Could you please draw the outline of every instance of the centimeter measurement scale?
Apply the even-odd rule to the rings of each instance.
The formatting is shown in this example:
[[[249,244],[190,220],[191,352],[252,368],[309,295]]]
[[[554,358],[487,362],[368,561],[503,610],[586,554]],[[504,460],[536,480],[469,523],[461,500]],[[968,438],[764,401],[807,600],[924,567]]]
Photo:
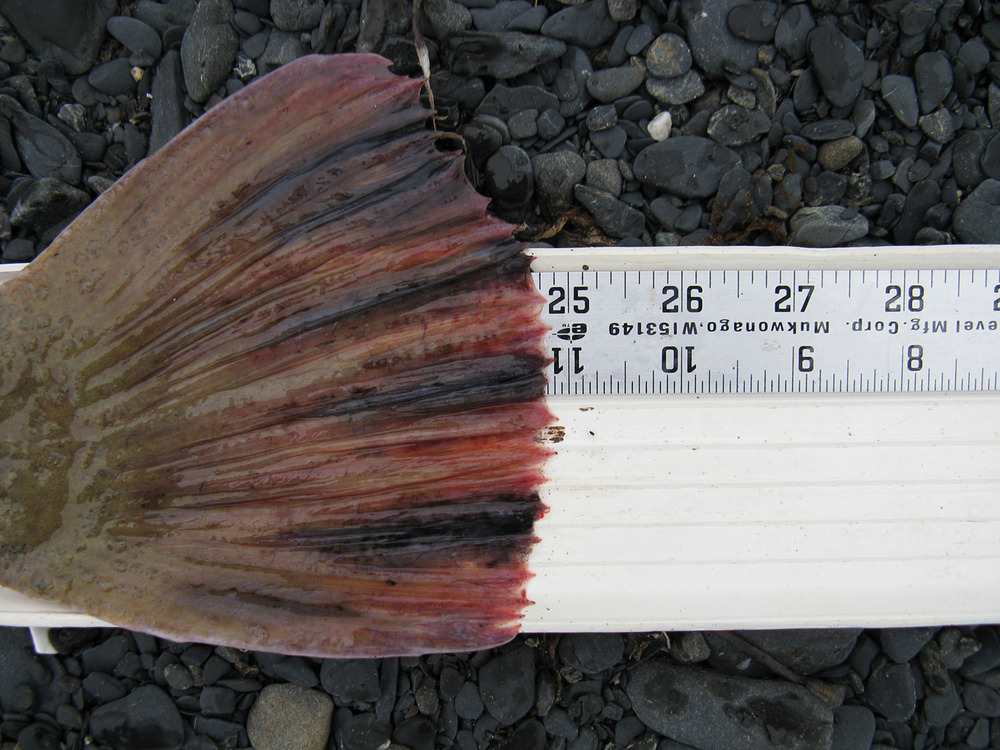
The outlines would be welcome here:
[[[727,247],[537,249],[533,269],[551,331],[550,409],[556,421],[542,438],[552,449],[541,494],[549,510],[537,524],[522,629],[528,632],[682,630],[697,629],[975,624],[1000,621],[1000,350],[998,346],[1000,245],[823,249]],[[92,618],[0,588],[0,624],[32,626],[40,648],[46,648],[45,627],[102,624]]]
[[[1000,385],[1000,349],[994,344],[1000,328],[1000,269],[861,269],[721,270],[591,270],[535,272],[535,283],[546,299],[543,316],[552,329],[550,344],[549,395],[578,395],[748,393],[883,393],[905,391],[995,391]]]

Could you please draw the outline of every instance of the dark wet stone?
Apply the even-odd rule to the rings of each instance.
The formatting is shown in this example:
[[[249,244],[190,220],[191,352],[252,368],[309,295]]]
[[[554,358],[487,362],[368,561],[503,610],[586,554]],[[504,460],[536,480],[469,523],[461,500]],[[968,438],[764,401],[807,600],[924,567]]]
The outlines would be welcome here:
[[[951,91],[953,83],[953,74],[952,67],[947,54],[941,51],[923,53],[917,58],[914,68],[914,75],[921,112],[926,114],[942,103]]]
[[[115,96],[128,94],[135,90],[136,82],[132,74],[133,66],[127,58],[116,58],[92,69],[87,78],[88,82],[95,90]]]
[[[539,113],[537,120],[537,129],[538,135],[547,140],[552,139],[559,135],[563,131],[566,122],[564,118],[556,108],[549,108]]]
[[[29,725],[17,733],[17,750],[60,750],[60,732],[47,723],[36,722]]]
[[[89,714],[89,732],[98,742],[112,747],[133,750],[175,750],[183,742],[184,736],[183,722],[175,704],[163,690],[153,685],[144,685],[134,689],[128,696],[96,707]]]
[[[695,747],[740,748],[745,750],[800,749],[830,747],[833,725],[833,713],[805,689],[789,683],[727,676],[656,661],[647,661],[629,670],[627,693],[638,718],[651,729],[675,740]]]
[[[924,627],[922,628],[884,628],[878,631],[878,638],[884,653],[894,662],[903,663],[908,661],[917,655],[920,651],[934,636],[938,629],[934,627]]]
[[[630,65],[600,70],[595,72],[587,81],[587,89],[593,98],[601,102],[613,102],[629,94],[641,85],[646,75],[641,68]]]
[[[422,9],[427,16],[436,35],[440,40],[445,40],[449,34],[467,30],[472,26],[472,18],[470,10],[461,4],[452,0],[423,0]]]
[[[893,231],[893,238],[896,244],[903,245],[912,244],[917,232],[928,223],[926,217],[929,210],[940,202],[941,191],[937,182],[930,180],[921,180],[915,184],[907,194],[903,209]],[[896,652],[895,657],[886,648],[885,643],[887,639],[882,639],[880,634],[880,638],[883,642],[883,650],[895,660],[899,661],[896,656],[902,656],[912,650],[896,640],[891,650]],[[921,640],[922,636],[914,638],[913,646]],[[916,655],[915,651],[906,660],[912,659]],[[927,629],[911,629],[919,632]],[[920,643],[920,649],[927,642]]]
[[[524,150],[515,145],[503,145],[487,160],[485,168],[485,185],[487,193],[495,199],[501,206],[511,208],[525,206],[531,199],[534,192],[534,178],[530,158]]]
[[[808,35],[807,46],[813,74],[827,99],[835,106],[842,107],[853,105],[861,90],[865,64],[862,50],[835,26],[825,25],[813,29]]]
[[[226,688],[211,686],[205,686],[199,694],[199,706],[201,711],[207,715],[216,716],[229,716],[236,708],[236,696],[235,692]]]
[[[97,671],[112,673],[118,663],[125,654],[129,652],[129,646],[127,638],[121,635],[116,635],[106,639],[102,642],[83,651],[80,656],[84,672]]]
[[[883,78],[880,85],[882,96],[900,122],[911,128],[916,127],[920,111],[916,87],[911,77],[900,75],[890,75]]]
[[[80,158],[73,145],[61,132],[48,123],[27,113],[15,99],[7,95],[0,95],[0,115],[8,120],[13,127],[14,141],[18,153],[23,164],[33,176],[38,178],[53,177],[71,184],[79,184],[82,166]]]
[[[305,687],[313,687],[319,684],[319,680],[312,664],[303,657],[291,656],[285,656],[261,652],[254,655],[263,674],[276,680],[293,683]]]
[[[511,116],[507,122],[510,135],[513,140],[521,140],[535,137],[538,133],[538,114],[537,110],[531,109],[526,109]]]
[[[17,193],[17,199],[12,202],[10,221],[13,226],[20,226],[29,228],[40,234],[47,228],[74,217],[90,203],[91,197],[89,193],[73,187],[55,178],[41,178]]]
[[[88,695],[101,702],[107,702],[119,699],[128,694],[128,690],[121,681],[104,672],[92,672],[84,676],[82,683],[82,688]]]
[[[644,184],[651,185],[683,198],[702,198],[715,194],[723,175],[733,168],[740,165],[741,160],[737,153],[708,139],[697,136],[677,136],[651,145],[642,150],[635,158],[633,170],[637,179]]]
[[[436,733],[434,724],[427,718],[423,716],[414,716],[399,723],[395,728],[392,735],[394,742],[411,750],[434,750]]]
[[[909,36],[919,36],[928,30],[934,21],[941,3],[933,0],[912,0],[900,9],[898,17],[901,32]]]
[[[216,89],[224,83],[233,65],[239,45],[238,37],[231,24],[234,11],[231,0],[201,0],[184,35],[180,51],[184,79],[188,94],[196,102],[205,102]]]
[[[471,12],[472,21],[476,29],[483,31],[498,31],[508,28],[509,23],[515,18],[533,7],[527,0],[504,0],[491,7],[473,8]]]
[[[981,167],[981,159],[985,149],[993,135],[991,130],[972,130],[961,135],[954,143],[952,162],[954,175],[957,182],[963,189],[975,188],[986,176]]]
[[[925,696],[922,702],[921,711],[924,719],[932,726],[947,726],[962,707],[962,701],[953,683],[949,682],[949,689],[944,693],[931,693]]]
[[[734,36],[729,29],[727,20],[729,12],[735,7],[742,4],[741,0],[682,0],[680,12],[694,59],[704,72],[713,77],[722,77],[727,73],[747,73],[757,60],[757,45]]]
[[[567,49],[563,42],[542,36],[513,31],[469,31],[452,34],[447,41],[451,47],[450,66],[454,73],[465,76],[477,76],[484,75],[505,80],[527,73],[541,64],[562,56]]]
[[[149,144],[149,153],[155,152],[184,128],[188,124],[190,117],[183,105],[183,79],[179,52],[170,49],[164,56],[155,70],[152,87],[152,127]]]
[[[281,30],[288,31],[302,31],[314,28],[318,25],[323,12],[324,0],[273,0],[270,4],[270,15],[276,27]]]
[[[624,647],[623,639],[619,634],[601,633],[589,633],[585,634],[569,634],[561,637],[557,653],[564,663],[586,674],[598,674],[618,663],[622,658]],[[638,236],[641,232],[641,225],[639,231],[622,236]]]
[[[985,685],[967,680],[962,689],[961,696],[965,710],[982,716],[993,717],[1000,716],[1000,694],[995,690]]]
[[[508,29],[533,33],[540,33],[542,26],[550,14],[548,9],[543,5],[534,5],[517,16],[508,24]]]
[[[247,734],[255,750],[286,750],[290,748],[321,750],[327,746],[334,707],[334,703],[330,696],[320,691],[290,684],[276,683],[264,687],[248,713],[246,727]]]
[[[508,87],[502,84],[494,85],[476,110],[476,114],[485,114],[492,115],[505,119],[512,114],[527,108],[533,108],[541,111],[551,108],[559,110],[559,100],[556,95],[537,86],[526,86]]]
[[[725,146],[742,146],[753,142],[758,139],[770,129],[771,120],[765,113],[759,110],[750,110],[735,104],[727,104],[712,114],[708,126],[708,134],[712,139]]]
[[[824,119],[803,125],[801,129],[801,136],[813,141],[829,141],[855,134],[855,124],[849,120],[837,119]]]
[[[129,16],[113,16],[107,21],[107,31],[126,47],[129,51],[138,56],[137,61],[142,61],[146,66],[150,65],[158,59],[162,51],[162,43],[159,35],[152,27],[140,20]]]
[[[730,10],[727,16],[727,23],[730,31],[736,36],[751,42],[760,43],[768,43],[774,39],[778,18],[778,7],[776,3],[762,1],[737,5]]]
[[[572,201],[574,186],[584,179],[586,172],[586,165],[582,157],[574,151],[560,150],[553,152],[540,154],[532,158],[536,189],[543,207],[554,215],[568,207]]]
[[[627,55],[640,55],[654,40],[655,34],[651,25],[647,23],[643,23],[636,27],[631,33],[626,44],[625,50]]]
[[[117,8],[117,0],[36,0],[24,1],[6,0],[0,4],[0,10],[7,22],[11,24],[26,43],[39,57],[57,60],[69,75],[79,75],[87,72],[97,60],[104,37],[105,24]]]
[[[617,159],[623,154],[627,139],[627,134],[623,127],[617,125],[607,129],[591,132],[589,138],[591,142],[605,158]]]
[[[542,26],[543,35],[585,48],[596,47],[610,40],[618,30],[618,24],[610,18],[606,0],[587,0],[585,2],[562,9],[548,18]]]
[[[865,682],[864,698],[873,711],[891,721],[906,721],[913,715],[916,705],[916,696],[914,680],[908,664],[894,664],[890,662],[877,667]]]
[[[776,48],[792,61],[804,59],[807,52],[807,38],[809,33],[816,25],[812,14],[807,4],[797,4],[788,7],[776,26],[774,41]]]
[[[586,120],[587,127],[591,132],[605,130],[612,127],[618,123],[617,110],[613,104],[607,104],[594,107],[588,112]]]
[[[516,646],[510,650],[493,657],[479,669],[479,688],[481,697],[488,712],[501,724],[505,726],[511,725],[527,714],[535,700],[534,653],[528,646]]]
[[[378,669],[378,662],[370,659],[355,659],[343,660],[325,659],[320,670],[320,679],[323,689],[331,695],[349,703],[372,703],[380,696]]]
[[[693,69],[681,76],[669,79],[657,78],[647,78],[646,87],[649,93],[660,102],[670,105],[684,104],[700,97],[706,91],[701,76]]]
[[[862,706],[850,705],[843,705],[833,710],[834,725],[832,746],[838,750],[867,750],[871,747],[876,728],[876,722],[874,714],[868,709]]]
[[[587,165],[586,182],[587,186],[603,191],[617,197],[621,196],[622,186],[622,176],[617,161],[613,159],[599,159],[591,162]]]
[[[854,647],[861,630],[848,628],[809,629],[739,631],[739,635],[753,645],[764,651],[795,672],[805,675],[810,675],[843,662]]]
[[[790,218],[790,239],[793,244],[809,247],[836,247],[860,239],[868,233],[870,223],[862,214],[843,216],[848,212],[845,207],[836,205],[825,205],[800,208]]]
[[[989,626],[981,626],[974,631],[975,638],[978,642],[979,649],[967,657],[958,673],[965,677],[973,677],[994,669],[1000,666],[1000,636],[998,636],[996,628]]]
[[[13,263],[21,263],[28,262],[34,259],[38,253],[34,242],[26,238],[12,238],[3,245],[2,258],[4,262]]]
[[[976,75],[986,69],[987,65],[990,61],[990,54],[989,49],[980,38],[972,38],[963,42],[958,52],[958,59],[962,61],[971,74]]]
[[[851,135],[843,138],[823,142],[818,149],[817,160],[824,169],[838,171],[844,168],[864,150],[864,143],[855,136]]]
[[[945,144],[950,142],[954,139],[955,129],[953,118],[949,111],[945,109],[939,109],[930,114],[921,116],[918,120],[918,124],[921,130],[933,141],[940,144]]]
[[[685,40],[681,36],[671,33],[665,33],[657,37],[646,51],[645,59],[648,72],[651,77],[662,78],[673,78],[686,74],[691,68],[693,60],[690,48]]]
[[[636,15],[639,9],[639,0],[608,0],[608,4],[609,14],[612,20],[618,22],[626,22],[632,20]]]
[[[465,682],[459,690],[455,698],[455,709],[458,716],[463,719],[475,720],[483,713],[484,705],[476,684],[472,682]]]

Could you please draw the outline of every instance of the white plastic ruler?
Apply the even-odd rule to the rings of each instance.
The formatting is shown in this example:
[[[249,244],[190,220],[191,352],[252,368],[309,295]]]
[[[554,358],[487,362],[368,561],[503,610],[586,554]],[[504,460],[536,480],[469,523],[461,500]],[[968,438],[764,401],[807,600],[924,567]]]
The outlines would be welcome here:
[[[558,420],[545,437],[554,450],[542,496],[550,511],[538,524],[524,625],[526,631],[649,630],[774,627],[919,625],[1000,621],[1000,347],[1000,246],[938,246],[825,249],[726,247],[537,249],[533,268],[553,333],[549,407]],[[0,589],[0,624],[39,626],[97,624],[96,620]]]

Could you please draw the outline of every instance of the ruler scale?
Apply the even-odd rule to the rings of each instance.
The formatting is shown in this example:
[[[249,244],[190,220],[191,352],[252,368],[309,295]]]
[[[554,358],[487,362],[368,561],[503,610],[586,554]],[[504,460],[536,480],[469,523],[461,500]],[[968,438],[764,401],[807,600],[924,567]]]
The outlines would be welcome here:
[[[552,331],[549,405],[558,421],[543,437],[554,449],[542,498],[551,510],[536,526],[540,541],[532,553],[524,631],[535,632],[833,626],[892,626],[996,622],[1000,616],[1000,425],[1000,245],[823,249],[723,247],[537,249],[533,269]],[[0,589],[0,624],[39,626],[99,624],[96,620]]]

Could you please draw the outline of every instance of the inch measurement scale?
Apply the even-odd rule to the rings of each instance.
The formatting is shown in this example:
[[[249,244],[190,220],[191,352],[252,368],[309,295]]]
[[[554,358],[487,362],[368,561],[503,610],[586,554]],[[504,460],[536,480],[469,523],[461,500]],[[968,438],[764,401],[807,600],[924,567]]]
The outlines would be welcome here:
[[[533,271],[551,330],[549,405],[557,420],[543,438],[553,449],[542,494],[549,511],[538,524],[523,629],[528,632],[601,631],[974,624],[1000,621],[1000,301],[1000,246],[940,246],[825,249],[734,247],[537,249]],[[99,625],[100,621],[0,589],[0,624],[31,626],[42,649],[45,627]]]

